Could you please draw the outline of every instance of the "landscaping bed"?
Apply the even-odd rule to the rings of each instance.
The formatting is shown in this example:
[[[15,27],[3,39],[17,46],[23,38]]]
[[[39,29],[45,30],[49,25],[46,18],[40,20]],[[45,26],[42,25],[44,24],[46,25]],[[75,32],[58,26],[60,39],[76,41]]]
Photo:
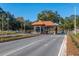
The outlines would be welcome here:
[[[22,35],[24,34],[20,35],[13,36],[5,37],[0,37],[0,43],[3,42],[11,41],[20,39],[33,37],[38,35]]]
[[[12,34],[16,34],[16,32],[14,31],[0,31],[0,35]]]
[[[74,34],[71,33],[67,35],[67,56],[79,56],[79,41]]]

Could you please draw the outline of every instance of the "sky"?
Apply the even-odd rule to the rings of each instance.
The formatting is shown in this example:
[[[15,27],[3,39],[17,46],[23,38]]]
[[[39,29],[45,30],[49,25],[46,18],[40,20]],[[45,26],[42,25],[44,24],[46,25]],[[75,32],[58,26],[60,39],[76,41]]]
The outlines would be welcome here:
[[[12,14],[14,14],[15,17],[24,17],[25,21],[26,20],[30,19],[28,20],[33,21],[37,20],[37,14],[44,10],[52,10],[53,12],[57,11],[58,13],[58,15],[59,13],[61,17],[62,16],[64,18],[69,16],[73,14],[74,14],[74,7],[76,7],[76,12],[78,16],[79,14],[79,4],[75,3],[77,4],[71,3],[73,4],[69,3],[0,3],[0,6],[3,10],[8,11]]]

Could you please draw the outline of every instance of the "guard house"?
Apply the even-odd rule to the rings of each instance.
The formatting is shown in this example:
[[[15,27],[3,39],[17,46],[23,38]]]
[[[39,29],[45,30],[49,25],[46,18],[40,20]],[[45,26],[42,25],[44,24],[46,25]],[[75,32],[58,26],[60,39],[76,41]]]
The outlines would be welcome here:
[[[57,29],[58,25],[57,23],[53,23],[52,21],[43,21],[39,20],[39,21],[32,23],[32,25],[34,28],[34,32],[40,33],[43,34],[53,33],[57,33]]]

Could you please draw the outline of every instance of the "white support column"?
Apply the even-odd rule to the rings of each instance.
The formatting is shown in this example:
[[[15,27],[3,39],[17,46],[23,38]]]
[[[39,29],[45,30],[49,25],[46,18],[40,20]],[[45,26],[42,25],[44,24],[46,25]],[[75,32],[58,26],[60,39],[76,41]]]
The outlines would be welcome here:
[[[54,26],[54,36],[55,34],[55,30],[56,26]]]
[[[36,26],[34,26],[34,32],[36,32]]]
[[[39,26],[40,28],[40,34],[41,32],[41,26]]]
[[[43,33],[45,31],[45,27],[43,25]]]

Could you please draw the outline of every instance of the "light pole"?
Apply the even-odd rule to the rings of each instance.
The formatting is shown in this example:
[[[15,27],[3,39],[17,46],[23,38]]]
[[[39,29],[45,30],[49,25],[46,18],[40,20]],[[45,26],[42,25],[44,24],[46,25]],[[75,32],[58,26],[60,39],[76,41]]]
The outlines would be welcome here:
[[[76,7],[74,7],[74,14],[75,12],[74,21],[74,34],[76,34]]]

